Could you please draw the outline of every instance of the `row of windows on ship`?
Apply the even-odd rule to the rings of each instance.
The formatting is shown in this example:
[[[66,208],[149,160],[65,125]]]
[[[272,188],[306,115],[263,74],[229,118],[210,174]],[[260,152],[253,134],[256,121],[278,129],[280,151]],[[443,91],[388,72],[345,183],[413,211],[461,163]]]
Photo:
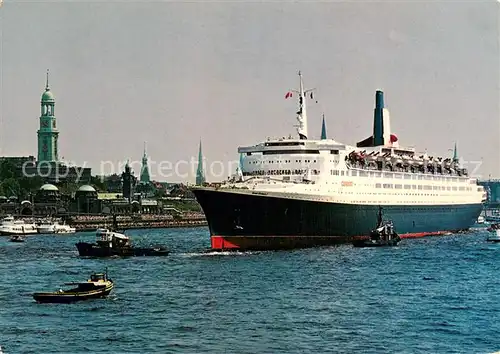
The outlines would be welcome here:
[[[292,160],[266,160],[260,161],[262,160],[258,160],[254,161],[249,161],[249,164],[263,164],[267,163],[271,164],[275,163],[277,164],[288,163],[292,163]],[[309,163],[314,162],[314,163],[318,162],[315,160],[311,160],[306,159],[302,160],[295,160],[296,163],[300,163],[304,162],[305,163]],[[329,161],[332,162],[332,160]]]
[[[460,180],[466,181],[466,178],[459,179],[459,178],[448,176],[439,176],[427,174],[420,174],[416,175],[399,173],[368,171],[364,171],[350,170],[346,171],[340,170],[330,170],[330,175],[337,176],[372,177],[392,178],[414,180],[426,180],[458,182]],[[307,173],[307,169],[297,169],[295,170],[264,170],[244,171],[242,176],[253,176],[276,175],[304,175]],[[320,171],[316,169],[310,170],[311,175],[319,175]]]
[[[398,189],[403,189],[410,190],[408,189],[419,190],[429,190],[440,191],[438,190],[447,191],[472,191],[474,187],[462,187],[464,186],[459,187],[453,186],[454,187],[448,186],[443,186],[421,185],[413,185],[391,184],[390,183],[384,184],[376,183],[375,188]],[[481,187],[476,187],[478,192],[482,192]]]
[[[274,175],[303,175],[307,173],[307,169],[298,169],[294,170],[265,170],[245,171],[243,172],[243,176],[253,176]],[[319,175],[320,171],[316,169],[312,169],[314,170],[310,170],[311,175]]]
[[[449,175],[468,176],[467,169],[459,167],[458,161],[454,161],[449,158],[445,159],[441,158],[427,157],[423,155],[417,158],[405,156],[395,156],[388,154],[379,155],[371,153],[367,155],[359,152],[352,152],[345,157],[346,164],[350,167],[372,170],[400,172],[417,173],[424,173]]]
[[[446,176],[427,174],[417,174],[413,175],[409,173],[401,173],[370,171],[365,171],[349,170],[345,171],[341,170],[330,170],[330,175],[339,176],[369,177],[374,177],[391,178],[413,180],[425,180],[444,181],[457,182],[462,181],[466,181],[469,179],[464,177],[460,178],[451,176]]]

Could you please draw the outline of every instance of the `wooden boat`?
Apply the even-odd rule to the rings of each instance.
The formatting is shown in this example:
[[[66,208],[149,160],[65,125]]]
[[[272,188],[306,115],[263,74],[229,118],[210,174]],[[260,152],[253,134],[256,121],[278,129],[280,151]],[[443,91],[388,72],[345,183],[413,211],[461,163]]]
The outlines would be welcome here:
[[[25,242],[25,239],[20,235],[14,235],[8,240],[11,242]]]
[[[85,300],[105,297],[111,292],[114,287],[113,281],[107,277],[107,272],[105,273],[92,273],[89,279],[85,282],[66,283],[65,285],[76,285],[76,287],[66,290],[60,290],[56,292],[45,292],[33,293],[33,299],[39,303],[70,303]]]
[[[382,214],[382,209],[380,206],[379,211],[377,227],[371,231],[369,239],[362,239],[353,241],[352,243],[354,247],[384,247],[397,246],[401,239],[394,229],[392,221],[383,221]]]

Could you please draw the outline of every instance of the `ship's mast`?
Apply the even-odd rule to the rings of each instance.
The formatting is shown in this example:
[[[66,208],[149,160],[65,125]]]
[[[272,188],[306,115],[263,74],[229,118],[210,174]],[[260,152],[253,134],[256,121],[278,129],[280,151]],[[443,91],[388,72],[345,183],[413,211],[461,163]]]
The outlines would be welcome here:
[[[299,135],[299,139],[303,140],[307,140],[308,136],[307,120],[306,99],[306,94],[314,90],[315,89],[304,90],[303,82],[302,77],[301,71],[298,72],[300,82],[299,91],[292,90],[298,94],[298,102],[297,121],[298,119],[297,131]]]

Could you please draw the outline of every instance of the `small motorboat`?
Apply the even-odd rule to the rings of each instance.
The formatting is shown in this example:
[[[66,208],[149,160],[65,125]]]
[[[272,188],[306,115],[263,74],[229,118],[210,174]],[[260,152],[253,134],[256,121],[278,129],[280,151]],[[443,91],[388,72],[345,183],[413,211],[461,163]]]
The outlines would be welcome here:
[[[487,229],[489,232],[489,234],[486,240],[486,241],[491,242],[500,242],[500,224],[496,223],[493,224],[492,223],[488,229]]]
[[[85,282],[66,283],[65,285],[76,285],[76,287],[66,290],[61,289],[56,292],[44,292],[34,293],[33,296],[34,300],[39,303],[70,303],[85,300],[106,297],[111,292],[114,287],[114,284],[112,280],[108,278],[107,271],[104,273],[92,273],[89,279]]]
[[[384,222],[382,215],[382,209],[380,206],[379,211],[377,227],[371,231],[369,239],[362,239],[353,241],[352,243],[354,247],[384,247],[397,246],[401,240],[398,234],[395,232],[393,222],[389,220]]]
[[[14,235],[8,240],[11,242],[15,242],[19,243],[21,242],[25,242],[25,239],[20,235]]]

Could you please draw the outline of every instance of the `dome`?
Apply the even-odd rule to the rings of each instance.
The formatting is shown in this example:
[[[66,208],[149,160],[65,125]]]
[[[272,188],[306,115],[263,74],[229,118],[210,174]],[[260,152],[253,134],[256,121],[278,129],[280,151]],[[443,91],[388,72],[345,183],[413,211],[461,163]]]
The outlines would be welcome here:
[[[55,101],[55,99],[53,93],[49,90],[48,89],[42,94],[41,101]]]
[[[81,192],[96,192],[95,188],[89,185],[81,185],[83,186],[79,187],[78,191]]]
[[[58,191],[58,188],[55,186],[51,184],[45,184],[40,187],[40,190],[47,191]]]

